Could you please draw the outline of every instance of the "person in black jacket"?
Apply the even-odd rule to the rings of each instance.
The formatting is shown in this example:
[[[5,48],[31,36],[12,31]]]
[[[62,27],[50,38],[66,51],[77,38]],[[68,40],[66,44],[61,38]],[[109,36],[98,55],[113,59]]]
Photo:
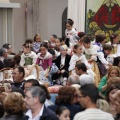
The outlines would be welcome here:
[[[46,108],[44,104],[46,99],[46,94],[43,88],[37,86],[33,86],[35,87],[32,87],[26,90],[25,97],[25,104],[28,110],[25,114],[25,117],[24,115],[23,120],[35,119],[39,120],[37,119],[42,120],[58,120],[58,119],[55,113],[50,110],[51,109]]]
[[[58,71],[58,72],[52,75],[52,80],[56,80],[57,79],[61,76],[63,77],[63,81],[66,80],[67,80],[69,73],[68,71],[70,59],[71,59],[71,56],[67,54],[67,51],[68,49],[66,45],[62,45],[60,48],[61,55],[59,55],[55,61],[55,63],[59,70]]]

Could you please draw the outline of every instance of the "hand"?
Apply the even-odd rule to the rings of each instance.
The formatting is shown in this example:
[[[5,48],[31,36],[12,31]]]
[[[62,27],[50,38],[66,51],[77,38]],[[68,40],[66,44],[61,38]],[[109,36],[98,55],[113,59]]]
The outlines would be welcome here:
[[[108,62],[108,66],[111,67],[113,65],[109,63]]]
[[[58,74],[62,73],[60,72],[62,71],[58,70]]]
[[[66,70],[61,70],[61,73],[64,73],[65,71]]]

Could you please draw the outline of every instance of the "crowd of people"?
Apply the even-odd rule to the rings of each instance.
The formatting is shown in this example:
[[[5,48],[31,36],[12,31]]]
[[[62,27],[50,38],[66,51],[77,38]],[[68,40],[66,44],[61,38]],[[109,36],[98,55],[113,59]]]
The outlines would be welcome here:
[[[13,52],[11,44],[5,43],[0,50],[0,119],[3,120],[92,120],[120,120],[120,38],[118,34],[114,33],[110,34],[110,41],[106,41],[106,36],[103,34],[95,34],[94,39],[92,39],[84,32],[78,32],[73,26],[74,23],[72,19],[66,19],[66,25],[65,36],[60,38],[55,34],[51,35],[49,40],[42,40],[40,34],[36,34],[33,39],[27,39],[23,45],[21,50],[17,54]]]

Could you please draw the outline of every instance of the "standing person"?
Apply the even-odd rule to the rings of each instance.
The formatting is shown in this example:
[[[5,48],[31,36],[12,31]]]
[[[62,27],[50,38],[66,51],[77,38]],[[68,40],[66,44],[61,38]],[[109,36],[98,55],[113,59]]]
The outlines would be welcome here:
[[[3,105],[4,105],[4,109],[6,113],[2,120],[22,120],[24,114],[25,108],[23,98],[21,94],[17,92],[12,92],[8,94],[5,99]]]
[[[71,48],[74,44],[74,36],[77,36],[77,30],[76,32],[75,28],[73,28],[74,21],[71,19],[67,19],[66,24],[66,26],[65,35],[67,39],[66,40],[66,45]],[[72,46],[72,44],[73,44],[73,45]]]
[[[35,52],[31,51],[32,49],[32,44],[28,43],[24,43],[26,44],[23,44],[23,52],[21,56],[20,65],[22,66],[26,66],[35,64],[37,59],[37,56]]]
[[[66,86],[61,87],[58,92],[58,96],[57,96],[55,101],[55,105],[48,106],[48,108],[55,112],[56,111],[58,107],[64,106],[68,108],[70,111],[70,120],[73,120],[73,118],[75,115],[77,113],[83,110],[80,106],[74,104],[74,98],[77,97],[76,90],[74,87],[66,85]]]
[[[35,53],[38,53],[40,48],[40,46],[42,42],[40,41],[42,41],[41,38],[40,34],[36,34],[34,37],[33,50]]]
[[[47,44],[43,42],[40,47],[40,53],[36,54],[38,55],[38,60],[37,58],[36,64],[37,64],[43,68],[45,71],[48,67],[49,70],[52,65],[52,55],[48,52],[48,48]]]
[[[86,109],[86,110],[82,112],[77,113],[74,118],[74,120],[114,120],[114,119],[111,114],[108,113],[101,110],[97,108],[96,104],[99,94],[97,87],[93,84],[86,84],[88,85],[81,86],[78,97],[79,97],[79,102],[82,104],[80,105]]]
[[[24,120],[58,120],[57,116],[50,110],[44,106],[44,103],[46,99],[46,95],[45,91],[41,88],[36,86],[37,87],[32,87],[28,89],[27,90],[25,96],[25,104],[28,109],[28,110],[25,115],[23,119]]]

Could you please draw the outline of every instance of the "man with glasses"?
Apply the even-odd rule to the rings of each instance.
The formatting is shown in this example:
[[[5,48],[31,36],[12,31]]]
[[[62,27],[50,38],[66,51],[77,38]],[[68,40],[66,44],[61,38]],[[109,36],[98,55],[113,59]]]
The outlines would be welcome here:
[[[28,89],[26,89],[25,97],[24,102],[25,100],[25,104],[28,110],[25,115],[23,119],[24,120],[58,120],[57,115],[56,117],[55,113],[53,113],[50,109],[46,108],[44,104],[46,99],[46,94],[44,90],[40,87],[36,86],[35,86],[33,87],[32,87]]]
[[[74,120],[114,120],[114,119],[111,114],[103,111],[97,108],[96,103],[97,99],[99,98],[99,94],[98,89],[94,84],[86,84],[88,85],[81,86],[80,90],[79,88],[79,93],[78,98],[80,103],[82,107],[86,109],[85,111],[77,113],[74,118]]]

